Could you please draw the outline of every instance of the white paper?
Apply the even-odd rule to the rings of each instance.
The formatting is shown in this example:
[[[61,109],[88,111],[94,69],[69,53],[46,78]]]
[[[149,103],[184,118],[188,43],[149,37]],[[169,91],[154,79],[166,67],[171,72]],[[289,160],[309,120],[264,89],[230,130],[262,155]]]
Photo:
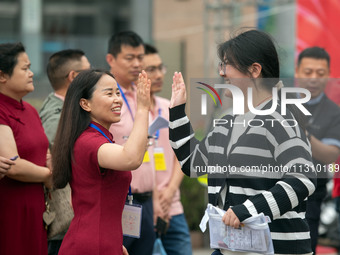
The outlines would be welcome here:
[[[242,250],[258,252],[263,252],[267,250],[267,248],[265,236],[265,232],[262,230],[254,230],[247,227],[242,227],[238,229],[233,228],[228,226],[226,231],[227,236],[223,240],[229,249],[236,250]]]
[[[265,215],[262,213],[253,216],[243,221],[241,227],[237,229],[227,226],[223,223],[222,218],[225,213],[225,211],[208,203],[208,205],[205,214],[201,220],[200,227],[203,232],[205,231],[207,222],[209,222],[210,238],[210,244],[211,248],[217,248],[235,251],[252,252],[264,254],[274,254],[273,245],[267,219]]]
[[[161,116],[158,116],[150,125],[148,130],[148,134],[150,135],[154,135],[157,131],[158,130],[164,128],[168,128],[169,123],[168,120],[167,120]]]

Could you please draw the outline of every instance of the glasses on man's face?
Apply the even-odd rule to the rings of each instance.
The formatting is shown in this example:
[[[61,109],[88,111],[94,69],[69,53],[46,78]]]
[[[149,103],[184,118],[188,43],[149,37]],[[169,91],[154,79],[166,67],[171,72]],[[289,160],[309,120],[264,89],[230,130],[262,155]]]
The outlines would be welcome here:
[[[146,70],[147,74],[151,75],[155,75],[157,71],[157,70],[163,74],[163,75],[166,74],[167,70],[165,65],[162,64],[158,66],[150,66],[146,68],[145,67],[145,72]]]
[[[224,76],[226,74],[226,70],[227,62],[223,61],[221,61],[220,63],[219,61],[218,68],[218,73],[221,74],[221,72]]]

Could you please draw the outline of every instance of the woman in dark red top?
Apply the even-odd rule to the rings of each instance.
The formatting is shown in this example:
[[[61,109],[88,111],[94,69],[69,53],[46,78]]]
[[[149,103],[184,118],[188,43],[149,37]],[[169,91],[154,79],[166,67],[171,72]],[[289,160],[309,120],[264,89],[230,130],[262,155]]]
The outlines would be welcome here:
[[[0,44],[0,156],[11,158],[18,157],[4,178],[0,179],[0,254],[47,255],[47,234],[43,224],[42,214],[45,210],[43,184],[51,183],[51,171],[46,167],[46,157],[48,149],[48,141],[45,134],[37,111],[31,105],[21,100],[25,95],[34,90],[33,81],[33,74],[30,70],[30,61],[21,42],[14,44]]]
[[[127,142],[122,146],[113,143],[112,136],[108,131],[112,123],[120,121],[121,106],[123,102],[116,82],[111,73],[97,70],[88,70],[80,73],[71,84],[66,95],[63,109],[53,148],[53,176],[55,188],[63,188],[69,181],[72,191],[72,202],[75,216],[63,241],[59,253],[61,255],[87,255],[115,255],[128,254],[123,245],[122,222],[122,213],[131,178],[131,170],[136,169],[142,162],[147,144],[148,115],[150,104],[150,83],[144,71],[140,74],[137,86],[138,106],[133,129]]]

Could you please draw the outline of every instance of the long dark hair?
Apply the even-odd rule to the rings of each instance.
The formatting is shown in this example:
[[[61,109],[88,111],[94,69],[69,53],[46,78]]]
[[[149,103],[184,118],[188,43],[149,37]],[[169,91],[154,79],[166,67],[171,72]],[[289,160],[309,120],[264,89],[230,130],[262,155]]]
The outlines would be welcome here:
[[[251,29],[240,33],[233,37],[229,40],[219,45],[217,53],[221,61],[225,62],[226,61],[240,72],[251,77],[251,74],[248,68],[254,63],[259,63],[262,67],[261,71],[262,85],[269,91],[279,82],[280,72],[280,67],[278,54],[272,37],[268,34],[262,31]],[[294,116],[299,124],[304,129],[305,127],[305,120],[300,110],[294,105],[287,105],[287,107]],[[280,100],[281,98],[281,93],[278,93]],[[287,95],[287,97],[294,97],[291,95]]]
[[[52,150],[53,174],[54,188],[63,188],[71,180],[72,172],[73,149],[75,142],[80,135],[89,126],[91,119],[90,114],[81,108],[80,103],[80,98],[91,99],[97,83],[100,78],[105,74],[114,77],[111,73],[101,70],[91,70],[82,71],[71,83],[66,95],[54,143]]]

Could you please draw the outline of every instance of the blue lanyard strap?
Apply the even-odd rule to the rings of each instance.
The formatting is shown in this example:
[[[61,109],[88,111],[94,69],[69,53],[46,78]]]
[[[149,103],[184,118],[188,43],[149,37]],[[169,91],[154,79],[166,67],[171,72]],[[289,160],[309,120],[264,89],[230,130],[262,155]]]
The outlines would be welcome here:
[[[89,126],[93,128],[99,132],[111,143],[113,143],[101,129],[92,123],[90,123]],[[131,185],[129,185],[129,191],[128,195],[131,196],[132,194],[131,189]]]
[[[92,123],[90,123],[89,126],[95,129],[99,132],[111,143],[113,143],[106,135],[101,129]]]
[[[155,136],[155,139],[158,140],[160,133],[160,129],[158,129]],[[161,116],[161,109],[158,110],[158,115]]]
[[[131,117],[134,122],[134,117],[130,106],[126,97],[122,89],[121,90],[121,86],[117,83],[118,88],[124,101],[127,106],[131,116]]]

